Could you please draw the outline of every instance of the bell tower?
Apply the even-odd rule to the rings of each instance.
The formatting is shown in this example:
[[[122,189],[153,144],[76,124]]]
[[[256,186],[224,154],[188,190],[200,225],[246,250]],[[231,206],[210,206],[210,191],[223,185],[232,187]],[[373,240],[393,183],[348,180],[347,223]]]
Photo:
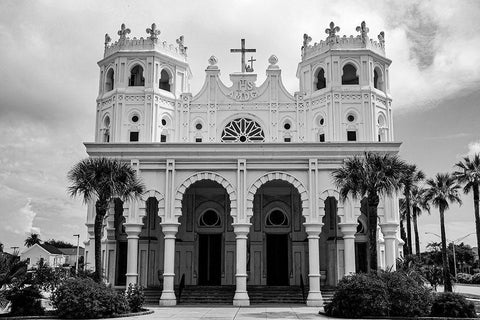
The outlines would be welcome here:
[[[339,36],[340,27],[331,22],[329,26],[325,31],[327,38],[311,45],[312,38],[308,35],[304,34],[301,53],[302,59],[298,66],[297,77],[300,82],[300,91],[305,94],[305,101],[309,103],[312,116],[309,125],[310,141],[325,142],[379,142],[394,141],[391,102],[389,87],[389,67],[392,61],[385,57],[385,43],[383,30],[378,36],[378,41],[368,38],[369,29],[364,21],[356,29],[359,34],[355,36]]]
[[[95,142],[174,142],[178,138],[175,126],[175,108],[181,93],[190,91],[189,82],[192,76],[187,60],[187,49],[184,45],[184,37],[180,36],[176,41],[176,45],[159,40],[160,32],[154,22],[146,31],[148,38],[128,38],[131,30],[123,24],[117,33],[119,37],[113,44],[109,35],[105,34],[105,43],[104,58],[97,63],[100,68],[99,94],[97,98],[96,133]]]

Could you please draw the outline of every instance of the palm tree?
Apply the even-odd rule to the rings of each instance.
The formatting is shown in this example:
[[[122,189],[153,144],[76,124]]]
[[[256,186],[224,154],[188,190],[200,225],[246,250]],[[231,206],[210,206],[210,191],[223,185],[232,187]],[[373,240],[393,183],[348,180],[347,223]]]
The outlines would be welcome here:
[[[458,182],[464,186],[463,191],[466,195],[471,191],[473,191],[474,204],[474,210],[476,230],[477,240],[477,248],[480,255],[480,224],[479,201],[480,171],[480,154],[476,153],[472,158],[464,157],[464,160],[459,162],[454,166],[460,171],[456,171],[454,174]]]
[[[116,197],[122,198],[123,200],[132,199],[139,196],[144,192],[144,186],[137,176],[135,171],[128,163],[124,163],[118,160],[102,157],[97,158],[88,158],[83,160],[78,163],[69,171],[67,176],[72,185],[68,189],[71,196],[74,197],[81,194],[85,203],[95,200],[95,207],[96,211],[94,225],[95,277],[97,281],[101,281],[101,238],[102,224],[110,202]]]
[[[345,160],[341,167],[332,172],[334,183],[340,190],[340,196],[343,201],[350,193],[353,198],[360,198],[367,197],[368,215],[369,255],[369,270],[377,270],[377,226],[378,216],[377,212],[380,196],[384,195],[388,196],[401,189],[400,181],[407,164],[395,155],[387,154],[383,155],[376,153],[366,152],[363,157],[357,156]]]
[[[39,234],[35,233],[31,233],[25,240],[24,245],[29,248],[30,247],[36,244],[40,244],[42,242],[40,238]]]
[[[406,220],[407,242],[408,254],[413,254],[412,242],[411,221],[412,216],[411,211],[411,191],[412,187],[422,180],[425,179],[425,175],[422,171],[417,169],[416,165],[407,165],[406,169],[403,174],[401,179],[401,183],[403,186],[403,191],[405,199],[405,205],[406,213],[405,211]]]
[[[417,186],[414,185],[410,191],[411,195],[410,201],[412,208],[412,217],[414,229],[415,239],[415,252],[417,256],[420,256],[420,245],[418,227],[418,218],[421,214],[423,209],[424,210],[430,213],[430,206],[426,201],[424,195],[425,191]]]
[[[459,196],[458,190],[461,186],[456,183],[456,178],[448,173],[443,174],[438,172],[434,179],[429,179],[426,181],[425,196],[425,200],[430,203],[435,207],[439,209],[440,217],[441,236],[442,246],[442,254],[443,272],[445,292],[452,292],[452,285],[450,276],[449,265],[447,258],[446,233],[445,228],[444,213],[449,207],[449,203],[457,203],[461,205],[462,202]]]

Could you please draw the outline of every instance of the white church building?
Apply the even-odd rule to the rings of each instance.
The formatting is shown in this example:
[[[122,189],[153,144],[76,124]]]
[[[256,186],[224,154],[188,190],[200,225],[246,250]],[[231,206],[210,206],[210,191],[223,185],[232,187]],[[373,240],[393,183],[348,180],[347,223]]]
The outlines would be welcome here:
[[[376,40],[370,39],[364,22],[357,28],[358,36],[338,36],[339,29],[332,22],[326,32],[326,39],[312,44],[309,36],[305,35],[298,62],[299,91],[291,93],[284,88],[279,60],[274,54],[265,63],[266,80],[259,84],[252,65],[245,61],[246,47],[243,39],[240,49],[233,50],[241,59],[241,71],[230,73],[231,84],[220,81],[216,56],[210,57],[206,65],[204,85],[198,93],[190,93],[189,81],[192,77],[182,36],[173,45],[158,39],[159,32],[154,25],[147,29],[147,38],[128,38],[130,30],[122,25],[115,43],[106,34],[104,56],[98,63],[100,70],[99,92],[97,100],[95,142],[84,143],[90,157],[106,156],[129,162],[138,172],[147,188],[143,198],[130,202],[114,201],[104,222],[102,245],[102,262],[106,281],[121,288],[132,282],[161,290],[160,305],[176,305],[175,289],[181,284],[192,286],[232,286],[233,305],[249,305],[249,286],[298,286],[304,283],[308,289],[307,305],[322,306],[321,288],[335,286],[342,276],[367,270],[367,224],[365,207],[359,200],[349,199],[341,201],[331,178],[331,171],[340,167],[344,159],[367,151],[396,154],[401,144],[394,141],[389,75],[390,60],[385,55],[384,32]],[[402,250],[399,229],[398,201],[394,198],[383,198],[379,206],[378,259],[380,267],[393,267]],[[94,265],[94,205],[89,205],[87,221],[86,264]]]

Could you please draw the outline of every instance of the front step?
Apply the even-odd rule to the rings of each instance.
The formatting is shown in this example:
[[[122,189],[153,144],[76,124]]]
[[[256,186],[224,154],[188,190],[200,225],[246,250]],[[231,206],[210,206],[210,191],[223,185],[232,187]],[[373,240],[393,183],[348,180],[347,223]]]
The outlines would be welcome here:
[[[179,304],[184,305],[213,304],[232,305],[235,291],[235,286],[186,286],[183,290]],[[300,286],[248,286],[247,289],[250,300],[250,304],[304,304]],[[158,305],[161,294],[161,288],[148,288],[144,290],[146,305]],[[334,293],[332,288],[327,290],[322,290],[322,297],[325,304],[331,301]],[[308,296],[308,288],[305,288],[305,295]],[[178,298],[178,287],[175,294]]]

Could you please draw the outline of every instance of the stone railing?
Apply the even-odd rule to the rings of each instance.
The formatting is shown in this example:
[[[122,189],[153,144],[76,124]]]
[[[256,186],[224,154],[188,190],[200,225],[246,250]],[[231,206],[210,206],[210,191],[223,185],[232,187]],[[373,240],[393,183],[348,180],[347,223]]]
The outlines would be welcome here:
[[[120,40],[113,43],[105,46],[104,58],[109,56],[117,52],[122,51],[149,51],[154,50],[183,61],[186,61],[186,53],[181,51],[179,47],[169,44],[165,41],[155,41],[149,38],[144,38],[142,37],[138,39],[136,38],[131,39],[127,37],[124,41]]]
[[[349,37],[345,36],[341,37],[338,37],[332,41],[323,40],[319,43],[315,43],[314,46],[310,45],[305,48],[302,56],[304,60],[317,55],[325,52],[331,49],[368,49],[382,56],[385,56],[385,48],[383,44],[372,39],[368,38],[363,42],[361,37],[359,36],[354,37],[353,35]]]

